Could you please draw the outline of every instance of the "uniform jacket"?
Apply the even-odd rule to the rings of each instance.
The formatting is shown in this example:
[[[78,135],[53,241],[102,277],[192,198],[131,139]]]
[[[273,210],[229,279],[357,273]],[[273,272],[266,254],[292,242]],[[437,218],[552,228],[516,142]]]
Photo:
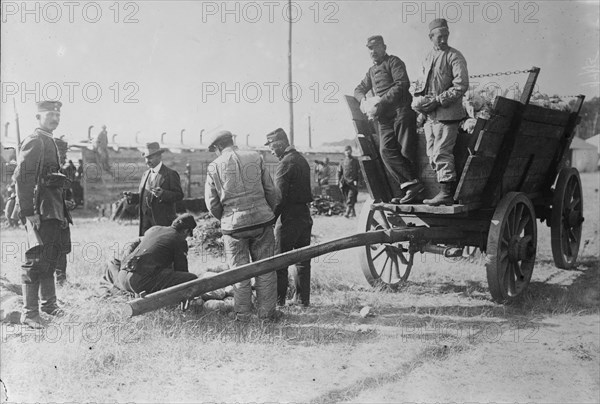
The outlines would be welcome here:
[[[362,81],[356,88],[354,92],[354,97],[360,102],[366,95],[371,90],[381,98],[378,116],[383,117],[389,117],[394,115],[398,109],[405,108],[410,108],[412,97],[409,91],[410,83],[404,62],[396,56],[386,54],[381,62],[370,67],[365,77]]]
[[[65,190],[62,184],[56,186],[48,181],[48,174],[60,172],[58,150],[51,134],[39,128],[22,142],[14,175],[18,200],[22,217],[31,216],[39,213],[41,221],[51,219],[66,220],[72,224],[71,217],[65,203]]]
[[[423,76],[425,79],[425,88],[420,92],[414,95],[434,95],[441,104],[435,111],[428,113],[429,118],[440,121],[447,120],[459,120],[467,116],[461,100],[468,89],[469,83],[467,65],[466,61],[462,53],[451,47],[446,50],[431,50],[424,60],[422,67]]]
[[[360,169],[358,160],[354,157],[345,157],[342,161],[339,167],[338,172],[338,183],[344,182],[350,184],[355,181],[358,181],[359,177],[359,169]]]
[[[164,269],[171,268],[176,271],[188,272],[188,263],[187,259],[188,245],[185,236],[169,226],[154,226],[147,230],[144,236],[140,238],[140,242],[134,250],[121,261],[121,269],[134,273],[140,276],[151,276]]]
[[[176,217],[176,202],[183,199],[183,191],[181,186],[180,177],[176,171],[166,167],[163,163],[155,179],[156,186],[161,187],[164,191],[160,199],[153,196],[149,197],[151,202],[150,209],[145,213],[152,214],[154,225],[169,226]],[[132,198],[131,203],[139,203],[139,209],[140,223],[139,228],[140,236],[142,236],[142,227],[144,211],[143,206],[146,197],[145,192],[146,183],[152,170],[148,169],[142,176],[137,194],[132,194]]]
[[[212,215],[221,221],[221,229],[224,234],[246,230],[273,222],[275,217],[274,211],[280,199],[280,195],[274,184],[261,155],[253,151],[241,151],[234,147],[228,147],[223,150],[221,155],[209,165],[205,185],[205,200]]]
[[[296,150],[290,145],[285,151],[277,167],[275,178],[275,184],[281,193],[281,200],[277,207],[275,212],[277,216],[294,207],[300,205],[305,205],[312,201],[312,194],[310,182],[310,167],[306,159]]]

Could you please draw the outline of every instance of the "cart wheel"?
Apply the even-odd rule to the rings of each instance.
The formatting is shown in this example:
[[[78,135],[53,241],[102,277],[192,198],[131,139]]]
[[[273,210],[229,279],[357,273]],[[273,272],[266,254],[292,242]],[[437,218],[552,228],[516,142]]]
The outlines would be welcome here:
[[[409,252],[409,242],[400,242],[391,244],[387,243],[366,245],[360,249],[359,256],[360,266],[366,278],[370,285],[377,287],[383,286],[395,289],[408,279],[413,262],[414,252]],[[386,212],[378,210],[370,210],[373,200],[369,200],[364,203],[361,212],[358,227],[358,232],[381,230],[393,227],[389,221]]]
[[[529,284],[535,262],[537,243],[537,228],[534,208],[528,197],[522,193],[512,192],[505,195],[495,209],[488,234],[487,245],[486,267],[488,284],[492,298],[498,302],[504,302],[521,294]]]
[[[551,218],[551,243],[553,256],[555,264],[558,268],[567,269],[571,268],[575,266],[581,240],[583,217],[583,207],[582,190],[580,177],[577,169],[573,168],[565,168],[560,171],[554,193]]]

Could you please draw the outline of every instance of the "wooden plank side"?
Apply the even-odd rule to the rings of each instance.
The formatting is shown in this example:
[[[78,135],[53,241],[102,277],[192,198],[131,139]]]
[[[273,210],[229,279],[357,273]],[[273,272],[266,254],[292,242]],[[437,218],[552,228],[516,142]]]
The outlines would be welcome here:
[[[481,200],[481,195],[490,176],[495,158],[485,156],[471,155],[468,159],[456,190],[454,197],[454,199],[462,203],[469,203]]]
[[[354,97],[354,96],[349,95],[345,95],[346,104],[348,107],[350,111],[353,120],[360,121],[358,120],[363,120],[366,118],[365,116],[360,109],[360,104]]]
[[[381,161],[377,160],[359,160],[359,162],[364,179],[369,179],[365,181],[368,190],[371,196],[374,200],[378,200],[388,202],[391,200],[392,196],[390,192],[390,187],[387,181]]]
[[[538,137],[548,139],[560,139],[564,132],[564,127],[535,122],[530,121],[523,119],[520,126],[518,137],[525,136]]]
[[[568,124],[569,120],[570,113],[566,111],[554,110],[549,108],[545,108],[540,106],[529,104],[525,109],[523,113],[523,119],[528,121],[553,125],[565,127]]]
[[[353,120],[353,123],[357,134],[361,134],[367,136],[371,136],[376,134],[376,132],[371,122],[363,119],[364,120]]]

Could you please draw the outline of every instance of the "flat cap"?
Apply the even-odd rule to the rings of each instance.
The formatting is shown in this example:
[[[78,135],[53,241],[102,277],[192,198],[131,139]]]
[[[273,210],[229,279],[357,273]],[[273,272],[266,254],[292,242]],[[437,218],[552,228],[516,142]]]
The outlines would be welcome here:
[[[215,150],[215,146],[220,142],[226,139],[233,139],[233,135],[230,131],[224,130],[216,133],[211,137],[210,142],[208,149],[211,152]]]
[[[366,46],[369,48],[378,44],[385,45],[383,37],[380,35],[375,35],[368,38]]]
[[[284,141],[289,143],[289,141],[286,132],[281,128],[279,128],[275,130],[266,135],[267,139],[267,141],[264,146],[266,146],[276,141]]]
[[[188,213],[185,213],[180,215],[173,221],[171,226],[178,230],[183,229],[188,229],[192,230],[197,227],[197,223],[192,215]]]
[[[430,22],[429,27],[430,32],[438,28],[443,28],[448,29],[448,25],[446,20],[442,18],[438,18],[440,19],[434,19],[434,20]]]
[[[347,145],[344,147],[344,151],[351,151],[352,153],[352,147],[349,145]]]
[[[60,108],[62,107],[62,103],[59,101],[42,101],[37,103],[37,106],[38,112],[46,112],[51,111],[60,112]]]

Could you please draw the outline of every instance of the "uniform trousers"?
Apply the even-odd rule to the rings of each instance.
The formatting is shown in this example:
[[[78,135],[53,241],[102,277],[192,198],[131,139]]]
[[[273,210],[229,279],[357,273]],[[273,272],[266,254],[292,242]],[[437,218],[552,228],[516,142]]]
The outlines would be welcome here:
[[[307,204],[288,205],[284,210],[279,218],[275,227],[275,234],[277,249],[277,253],[282,253],[310,245],[313,221]],[[294,279],[296,291],[293,299],[307,307],[310,303],[310,293],[311,263],[309,259],[295,264],[296,272]],[[284,305],[286,300],[288,286],[289,282],[288,277],[288,267],[277,270],[277,300],[279,305]]]
[[[397,109],[393,115],[386,115],[378,118],[380,142],[380,152],[384,164],[396,182],[401,185],[417,178],[415,167],[417,146],[416,129],[416,114],[410,107]]]

